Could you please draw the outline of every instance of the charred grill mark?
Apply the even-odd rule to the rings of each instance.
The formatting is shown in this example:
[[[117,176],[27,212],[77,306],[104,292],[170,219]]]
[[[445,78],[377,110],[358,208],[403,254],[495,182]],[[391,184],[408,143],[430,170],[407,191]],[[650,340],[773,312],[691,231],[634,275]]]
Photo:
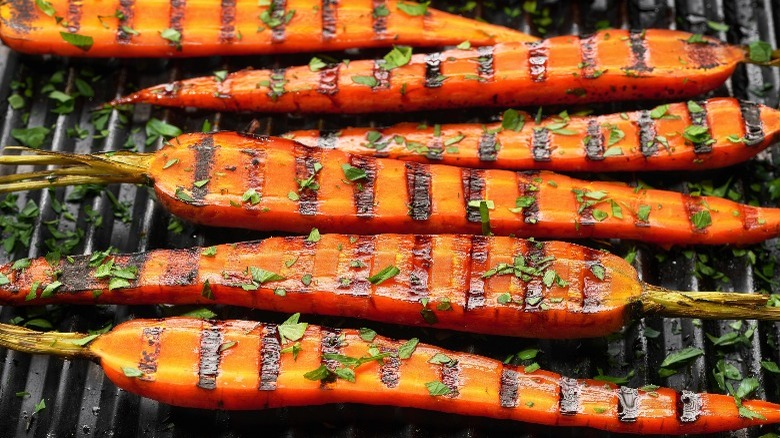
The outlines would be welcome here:
[[[386,4],[386,0],[373,0],[372,4],[373,10],[372,16],[373,20],[372,28],[376,39],[381,39],[385,34],[387,30],[387,15],[377,14],[377,11],[382,10],[387,8]]]
[[[744,124],[745,135],[744,136],[744,142],[746,146],[755,146],[761,143],[765,140],[765,136],[764,129],[760,114],[760,107],[757,103],[739,100],[740,109]]]
[[[618,421],[632,423],[636,421],[639,415],[639,401],[638,390],[634,388],[622,387],[618,390]]]
[[[426,220],[430,218],[432,206],[430,166],[425,164],[410,162],[405,163],[406,170],[407,194],[409,213],[413,220],[419,221]]]
[[[580,36],[580,44],[581,64],[582,77],[589,79],[596,78],[601,75],[596,73],[596,67],[598,63],[597,38],[594,34]]]
[[[149,252],[141,252],[132,254],[128,257],[126,262],[122,267],[129,268],[134,268],[136,272],[135,279],[129,280],[130,284],[126,287],[129,289],[139,287],[140,274],[144,271],[144,268],[150,254]]]
[[[67,28],[68,32],[73,33],[77,33],[80,29],[80,22],[82,15],[82,10],[83,0],[68,0],[67,19]]]
[[[442,139],[440,136],[435,136],[427,147],[426,158],[430,160],[443,160],[444,147]]]
[[[698,234],[702,234],[706,233],[706,227],[701,227],[697,226],[694,222],[694,218],[699,212],[703,210],[703,207],[700,202],[697,202],[694,197],[682,194],[683,203],[689,224],[690,228],[693,232]]]
[[[532,152],[534,161],[541,162],[546,162],[551,161],[551,143],[550,132],[547,128],[543,127],[541,128],[534,128],[532,138]]]
[[[214,326],[205,328],[201,331],[200,346],[198,354],[199,355],[198,374],[199,380],[197,386],[204,389],[211,390],[216,389],[216,379],[219,373],[220,359],[220,354],[219,349],[222,343],[223,338],[223,334],[218,326]]]
[[[251,157],[245,165],[246,172],[248,176],[248,188],[254,189],[261,197],[264,192],[266,157],[266,151],[261,149],[242,149],[241,152]],[[244,204],[244,208],[255,208],[248,204]]]
[[[654,156],[658,151],[658,146],[656,138],[656,132],[655,121],[652,119],[650,110],[642,110],[636,124],[639,126],[639,135],[640,149],[643,155],[648,158]]]
[[[524,223],[529,224],[534,224],[538,222],[539,207],[537,198],[539,189],[538,185],[532,180],[539,173],[534,171],[516,172],[519,197],[526,198],[532,198],[530,203],[531,204],[523,208],[522,213],[524,217]]]
[[[362,263],[357,267],[351,267],[352,275],[349,286],[351,295],[356,296],[370,296],[372,285],[368,279],[370,272],[375,252],[376,240],[376,236],[358,236],[353,248],[352,255],[350,261],[358,261]]]
[[[138,370],[145,374],[140,379],[154,381],[154,375],[159,367],[157,362],[161,347],[160,340],[163,329],[162,327],[147,327],[142,330],[142,339],[143,347],[141,351],[141,358],[138,364]]]
[[[229,43],[234,41],[236,34],[235,24],[236,18],[236,0],[221,0],[220,21],[220,28],[219,39],[220,43]]]
[[[686,44],[685,47],[688,57],[692,62],[694,68],[705,70],[715,68],[721,65],[715,50],[713,49],[718,45],[708,42],[697,42],[693,43],[685,40]]]
[[[117,30],[116,39],[119,44],[127,44],[133,36],[124,29],[132,29],[133,23],[133,11],[135,0],[119,0],[119,10],[120,14],[119,25]]]
[[[524,311],[529,312],[534,312],[540,310],[544,297],[543,291],[544,285],[541,278],[537,276],[527,281],[521,281],[520,284],[523,289],[524,303]],[[525,264],[529,267],[540,271],[543,266],[546,255],[546,242],[531,243],[528,249]]]
[[[350,157],[350,165],[356,168],[362,169],[366,173],[366,178],[353,182],[353,199],[356,209],[357,216],[363,218],[372,218],[374,215],[375,189],[376,169],[376,160],[372,157],[360,156],[354,155]]]
[[[515,367],[511,365],[503,364],[500,382],[499,396],[501,407],[508,408],[516,408],[518,404],[519,386],[519,374]]]
[[[583,226],[594,226],[597,222],[593,215],[594,205],[589,205],[597,202],[591,199],[585,198],[584,194],[587,190],[579,188],[572,190],[572,194],[575,199],[575,203],[579,206],[577,212],[578,216],[577,223]]]
[[[564,377],[561,377],[560,382],[559,411],[561,415],[569,416],[578,414],[580,411],[580,398],[582,387],[576,379]]]
[[[428,297],[430,290],[430,272],[432,265],[432,240],[430,236],[424,235],[414,235],[414,245],[412,251],[412,269],[409,276],[410,282],[410,287],[413,299],[417,300]]]
[[[198,277],[200,255],[198,249],[185,249],[170,251],[167,266],[161,282],[161,286],[190,286],[196,284]]]
[[[701,109],[694,112],[689,110],[692,124],[695,126],[706,128],[708,132],[707,139],[711,138],[711,131],[707,121],[707,114],[706,103],[703,101],[696,102]],[[695,153],[698,154],[708,153],[712,152],[711,141],[707,140],[701,142],[694,142],[693,144]]]
[[[341,345],[340,334],[340,330],[329,328],[322,328],[321,350],[321,354],[339,354]],[[336,378],[335,374],[330,374],[329,376],[321,380],[320,389],[326,389],[335,382]],[[323,359],[320,361],[324,365],[332,372],[340,366],[339,362],[335,360]]]
[[[602,291],[605,286],[605,282],[596,278],[592,271],[592,267],[597,265],[604,266],[601,262],[602,252],[589,248],[583,248],[584,253],[583,258],[588,269],[583,273],[582,304],[584,313],[592,313],[598,311],[601,305],[601,297]]]
[[[89,256],[79,256],[73,257],[73,261],[69,262],[65,260],[60,264],[61,273],[59,277],[63,285],[54,292],[55,294],[69,292],[73,293],[96,289],[98,286],[94,278],[95,268],[89,266]],[[13,287],[15,282],[13,282],[5,286],[6,288]]]
[[[425,74],[425,87],[430,88],[437,88],[441,87],[445,78],[441,73],[441,61],[442,63],[441,53],[433,53],[425,56],[426,69]]]
[[[272,0],[270,15],[274,20],[278,20],[279,24],[272,28],[272,43],[278,44],[284,42],[286,38],[286,0]]]
[[[183,36],[183,32],[184,28],[183,23],[185,15],[186,0],[171,0],[170,5],[169,28],[173,29]],[[176,42],[170,42],[171,45],[176,45]]]
[[[318,208],[318,199],[319,173],[315,168],[315,163],[319,163],[317,150],[300,145],[295,146],[296,179],[299,181],[299,213],[304,216],[312,216],[317,214]],[[302,183],[311,179],[311,183],[305,185],[305,187],[300,187]]]
[[[496,161],[497,159],[498,148],[497,135],[496,133],[492,133],[484,132],[480,138],[478,146],[478,157],[480,161]]]
[[[204,135],[201,141],[191,147],[195,153],[195,167],[193,184],[192,189],[192,195],[195,205],[202,205],[204,199],[208,193],[209,189],[209,181],[211,177],[214,161],[214,143],[213,136],[209,135]],[[204,184],[199,182],[203,181],[208,181]]]
[[[341,64],[339,63],[320,70],[319,75],[318,92],[325,95],[332,96],[339,92],[339,85],[338,87],[340,68]]]
[[[400,360],[397,356],[398,350],[393,348],[389,348],[385,346],[380,347],[380,353],[391,353],[391,356],[386,357],[380,368],[380,381],[388,388],[396,388],[399,383],[399,376]]]
[[[697,421],[700,416],[703,405],[701,397],[699,394],[687,390],[683,390],[678,396],[676,407],[679,420],[683,423],[691,423]]]
[[[475,235],[471,237],[471,244],[469,260],[470,260],[469,275],[469,282],[466,294],[466,300],[465,310],[468,311],[485,306],[485,282],[482,276],[488,257],[488,247],[489,241],[487,236]]]
[[[645,31],[639,31],[631,30],[629,34],[629,44],[633,60],[633,64],[625,68],[627,70],[643,73],[650,72],[654,69],[648,66],[647,61],[648,47],[645,38]]]
[[[441,365],[441,382],[451,390],[446,396],[450,398],[456,398],[459,396],[460,374],[460,368],[457,359]]]
[[[741,205],[740,217],[742,218],[743,225],[743,229],[750,230],[756,228],[759,224],[759,212],[758,208],[751,206],[746,205]]]
[[[390,81],[391,79],[391,71],[387,70],[383,67],[385,63],[384,59],[379,59],[374,61],[373,68],[373,76],[375,79],[377,85],[372,88],[375,89],[389,89],[391,85]]]
[[[259,374],[259,381],[258,390],[263,391],[269,391],[277,389],[277,380],[281,370],[281,350],[280,339],[277,330],[276,324],[267,324],[264,328],[264,332],[262,337],[260,346],[261,366]]]
[[[277,68],[272,70],[269,80],[269,92],[268,90],[267,95],[271,100],[275,101],[286,93],[286,68]]]
[[[535,82],[545,82],[547,74],[548,49],[543,42],[533,42],[527,44],[529,48],[528,55],[529,56],[528,60],[531,79]]]
[[[485,199],[485,187],[484,170],[463,168],[461,171],[461,175],[466,213],[466,217],[469,222],[480,223],[481,219],[479,207],[472,207],[468,204],[472,201],[479,201]]]
[[[478,58],[477,59],[478,65],[477,70],[479,78],[486,82],[494,80],[494,46],[484,46],[477,49]]]
[[[597,119],[592,119],[588,122],[587,135],[584,140],[585,151],[588,159],[594,161],[599,161],[604,159],[604,149],[605,139],[598,121]]]
[[[338,0],[322,0],[322,37],[324,41],[332,40],[336,35],[337,31],[338,11]]]
[[[324,149],[335,149],[338,143],[338,140],[341,134],[341,131],[335,130],[330,130],[326,131],[321,129],[317,141],[317,147]]]

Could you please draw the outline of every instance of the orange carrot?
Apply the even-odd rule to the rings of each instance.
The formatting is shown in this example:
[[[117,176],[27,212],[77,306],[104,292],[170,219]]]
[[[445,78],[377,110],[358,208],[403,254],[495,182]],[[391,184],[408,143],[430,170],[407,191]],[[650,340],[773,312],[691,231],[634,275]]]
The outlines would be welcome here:
[[[226,132],[211,134],[190,134],[177,137],[166,148],[151,154],[114,152],[107,154],[80,155],[27,149],[32,155],[0,155],[0,164],[57,164],[69,167],[0,177],[0,192],[89,183],[127,182],[152,184],[161,203],[176,216],[203,225],[305,233],[315,226],[323,232],[394,233],[476,233],[544,238],[623,238],[665,244],[750,244],[780,235],[780,209],[755,207],[716,197],[693,196],[617,183],[583,181],[548,172],[517,172],[461,168],[348,155],[340,151],[313,149],[283,138],[261,137]],[[538,146],[551,154],[545,141]]]
[[[307,130],[290,132],[282,136],[312,147],[335,149],[352,154],[470,167],[521,170],[543,169],[568,172],[579,171],[601,172],[621,171],[697,170],[723,167],[746,161],[774,143],[780,133],[780,111],[763,105],[730,98],[716,98],[703,101],[662,105],[650,110],[595,116],[569,116],[565,113],[535,123],[532,115],[511,110],[505,113],[502,122],[487,124],[449,124],[429,126],[416,123],[405,123],[385,128],[347,128],[336,131]],[[550,152],[536,147],[542,134],[545,129]]]
[[[117,0],[104,1],[31,0],[27,1],[8,1],[0,3],[0,38],[8,46],[23,53],[99,57],[173,57],[314,52],[399,45],[420,46],[455,45],[467,41],[476,47],[506,41],[535,41],[534,37],[503,27],[480,22],[435,10],[413,2],[388,0],[248,0],[199,1]]]
[[[243,70],[223,78],[205,77],[184,80],[152,87],[116,100],[111,104],[146,103],[164,106],[193,107],[224,111],[351,113],[402,111],[442,108],[489,106],[564,105],[637,99],[679,99],[695,96],[718,87],[746,57],[744,49],[704,37],[694,40],[692,34],[667,30],[650,30],[639,32],[607,30],[588,37],[564,36],[551,38],[541,42],[500,44],[492,47],[409,56],[409,52],[397,48],[382,60],[367,60],[333,64],[322,68],[304,66],[273,70]]]
[[[413,340],[402,342],[384,338],[369,330],[333,329],[300,323],[296,314],[281,325],[244,321],[213,322],[181,318],[161,320],[134,320],[121,324],[106,334],[89,336],[77,333],[43,333],[4,324],[0,325],[0,346],[30,353],[52,354],[70,358],[86,358],[99,362],[110,380],[125,390],[172,405],[211,409],[244,410],[343,403],[411,407],[462,415],[479,416],[561,426],[583,426],[610,431],[643,434],[680,434],[711,433],[780,422],[780,406],[769,402],[741,400],[728,395],[704,394],[654,387],[635,389],[595,380],[566,378],[551,372],[511,365],[477,355],[448,351]]]
[[[178,250],[157,250],[144,253],[116,255],[105,252],[53,261],[42,258],[0,266],[0,305],[89,304],[227,304],[288,313],[301,312],[351,317],[396,324],[417,325],[486,334],[543,338],[577,338],[605,336],[620,329],[626,322],[642,314],[704,318],[780,319],[780,308],[766,307],[767,296],[759,294],[669,291],[641,282],[633,268],[620,257],[565,242],[536,242],[506,237],[401,235],[354,236],[313,234],[309,237],[270,238],[263,241]]]

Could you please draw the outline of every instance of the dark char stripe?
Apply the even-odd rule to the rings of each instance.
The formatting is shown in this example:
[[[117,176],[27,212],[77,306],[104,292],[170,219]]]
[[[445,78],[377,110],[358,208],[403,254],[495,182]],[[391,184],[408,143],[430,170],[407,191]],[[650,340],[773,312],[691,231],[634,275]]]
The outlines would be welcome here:
[[[434,136],[431,142],[427,147],[426,158],[430,160],[443,160],[444,147],[442,138],[439,136]]]
[[[559,414],[569,416],[578,414],[580,411],[580,398],[582,387],[576,379],[564,377],[561,377],[560,381]]]
[[[380,381],[388,388],[396,388],[398,385],[400,380],[399,376],[400,360],[397,356],[398,350],[393,348],[389,348],[385,346],[380,346],[380,353],[391,353],[391,355],[385,358],[380,367]]]
[[[760,115],[760,107],[757,103],[739,100],[740,108],[744,123],[745,134],[744,139],[746,146],[754,146],[762,143],[765,139],[764,127]]]
[[[383,10],[386,8],[389,10],[386,5],[386,0],[373,0],[372,5],[373,6],[372,13],[373,22],[372,27],[375,37],[375,38],[380,39],[384,36],[387,30],[387,19],[386,15],[377,15],[376,11]]]
[[[77,33],[80,29],[80,22],[82,15],[82,5],[85,0],[68,0],[67,21],[67,30],[71,33]]]
[[[385,63],[384,59],[379,59],[374,61],[373,70],[373,76],[375,79],[377,85],[372,88],[375,89],[389,89],[391,85],[390,81],[391,77],[391,71],[387,70],[383,67]]]
[[[312,148],[306,147],[298,144],[295,149],[296,175],[296,179],[300,181],[306,181],[314,174],[312,185],[299,189],[299,214],[306,216],[311,216],[316,215],[318,208],[318,191],[312,187],[318,187],[319,181],[319,173],[315,173],[314,165],[318,162],[317,157],[317,150]]]
[[[118,10],[121,14],[121,18],[119,20],[119,25],[117,30],[116,39],[119,44],[125,44],[129,42],[133,35],[125,31],[125,29],[132,29],[133,25],[133,11],[135,0],[120,0]]]
[[[337,354],[340,352],[341,344],[341,340],[339,339],[340,329],[324,328],[322,329],[321,348],[321,354]],[[321,363],[327,367],[332,372],[340,366],[338,361],[322,359]],[[326,389],[335,382],[336,378],[332,373],[331,375],[321,381],[320,388]]]
[[[470,261],[470,266],[468,271],[469,277],[469,285],[466,294],[466,303],[465,310],[468,311],[485,306],[485,282],[482,276],[487,269],[488,249],[489,239],[485,236],[475,235],[471,236]]]
[[[319,71],[319,75],[318,92],[326,95],[333,96],[339,92],[339,84],[338,86],[340,69],[341,64],[339,63],[329,66]]]
[[[523,290],[524,304],[524,311],[529,312],[534,312],[540,310],[544,297],[543,289],[545,287],[540,277],[534,277],[527,281],[523,281],[519,282]],[[543,262],[547,255],[546,246],[545,242],[537,242],[533,243],[529,243],[530,247],[528,248],[526,260],[526,266],[533,268],[541,269]]]
[[[242,149],[241,153],[248,155],[250,158],[244,165],[246,173],[248,176],[248,188],[253,188],[261,196],[263,196],[265,179],[265,169],[267,158],[265,149]],[[256,208],[248,204],[244,204],[244,208]]]
[[[419,300],[428,297],[430,290],[430,273],[433,261],[432,256],[432,240],[430,236],[426,235],[414,235],[414,245],[412,249],[412,268],[409,276],[410,280],[410,287],[412,295],[412,299]]]
[[[581,71],[582,77],[589,79],[595,78],[599,75],[596,74],[598,61],[597,40],[596,35],[593,34],[585,36],[587,35],[580,36]]]
[[[168,261],[165,272],[160,282],[162,286],[190,286],[196,284],[198,278],[200,254],[198,250],[190,248],[188,249],[172,250],[169,252]]]
[[[499,398],[501,407],[508,408],[516,408],[518,404],[519,386],[519,373],[513,365],[502,364],[502,369],[499,392]]]
[[[478,146],[478,157],[480,161],[496,161],[498,152],[497,133],[484,132],[480,138]]]
[[[479,78],[486,82],[494,80],[494,52],[495,50],[493,46],[484,46],[477,49],[478,56],[477,60],[478,64],[477,70]]]
[[[338,0],[322,0],[322,38],[326,41],[333,39],[336,35],[337,31],[338,13]]]
[[[267,94],[274,102],[280,97],[285,94],[286,79],[286,69],[282,68],[277,68],[272,71],[270,76],[269,83],[269,90]]]
[[[276,324],[265,325],[263,334],[260,345],[260,353],[261,359],[258,390],[265,391],[275,390],[277,387],[277,380],[281,370],[281,346]]]
[[[745,205],[741,205],[740,208],[741,209],[740,214],[743,224],[743,230],[751,230],[759,226],[759,209],[756,207]]]
[[[455,398],[459,396],[460,376],[460,367],[458,361],[457,360],[447,363],[441,365],[441,380],[444,385],[448,387],[450,391],[446,396],[450,398]]]
[[[695,198],[688,195],[682,194],[682,199],[688,221],[690,225],[690,229],[695,233],[701,234],[706,233],[706,228],[701,229],[695,225],[693,219],[695,214],[702,210],[703,208],[698,198]]]
[[[523,208],[524,223],[529,224],[534,224],[538,222],[538,218],[539,208],[537,199],[539,190],[538,184],[532,180],[538,175],[538,172],[532,171],[522,171],[516,173],[518,190],[518,197],[529,197],[533,199],[529,206]]]
[[[220,359],[220,355],[219,348],[222,344],[223,336],[219,327],[211,327],[202,329],[200,341],[198,372],[199,380],[197,386],[204,389],[212,390],[216,388],[216,379],[219,373]]]
[[[286,10],[286,0],[272,0],[270,14],[273,19],[279,20],[280,24],[272,28],[272,43],[283,43],[286,38],[285,20]]]
[[[425,87],[430,88],[436,88],[441,87],[445,78],[441,73],[441,66],[442,58],[441,53],[433,53],[425,56],[426,69],[425,74]]]
[[[703,101],[698,101],[696,102],[701,109],[700,111],[693,112],[689,110],[692,123],[695,126],[699,126],[707,129],[709,134],[706,138],[711,138],[711,131],[707,121],[707,114],[706,103]],[[702,142],[697,142],[693,143],[695,153],[698,154],[708,153],[712,152],[711,142],[707,141]]]
[[[211,179],[215,153],[213,136],[209,134],[203,134],[203,138],[191,148],[195,151],[195,168],[193,180],[192,193],[194,204],[202,206],[204,198],[208,195],[210,182],[207,182],[199,187],[193,184],[197,182]]]
[[[95,268],[89,266],[89,260],[90,256],[74,256],[72,263],[63,258],[60,264],[61,273],[58,278],[64,285],[56,290],[54,294],[70,292],[74,293],[87,291],[96,289],[100,287],[98,282],[94,276]],[[12,282],[4,287],[15,287],[16,282]]]
[[[529,48],[528,55],[529,56],[528,60],[531,79],[535,82],[542,82],[546,80],[547,76],[548,48],[542,42],[527,43]]]
[[[550,131],[544,127],[539,128],[534,128],[532,139],[532,152],[534,161],[541,162],[547,162],[551,160],[551,144]]]
[[[143,271],[144,273],[144,268],[150,254],[149,252],[140,252],[128,255],[127,262],[122,266],[128,268],[132,267],[136,269],[137,274],[135,279],[130,280],[130,285],[126,288],[137,288],[139,285],[140,276]]]
[[[462,187],[463,187],[466,217],[469,222],[480,223],[481,219],[479,208],[469,206],[469,201],[477,201],[485,199],[485,185],[484,170],[463,168],[461,171]]]
[[[715,49],[718,45],[708,42],[704,43],[700,42],[693,43],[686,41],[686,45],[685,47],[687,55],[691,62],[693,68],[705,70],[714,68],[721,65],[721,60],[719,60],[717,51]]]
[[[680,422],[685,423],[691,423],[697,421],[700,416],[703,405],[702,400],[700,395],[691,391],[685,390],[678,394],[677,405],[677,412]]]
[[[644,110],[640,112],[637,122],[639,129],[639,135],[640,149],[643,155],[648,158],[654,156],[658,151],[658,146],[656,138],[656,130],[655,121],[652,119],[650,110]]]
[[[142,338],[143,348],[141,352],[141,358],[138,365],[138,370],[145,374],[141,379],[148,380],[154,380],[153,374],[156,373],[158,367],[158,363],[157,363],[161,347],[160,340],[163,329],[162,327],[147,327],[142,330]]]
[[[629,70],[639,72],[649,72],[653,70],[653,68],[649,67],[647,63],[648,55],[648,49],[644,31],[639,31],[631,30],[629,36],[630,48],[633,60],[633,64],[626,69]]]
[[[353,200],[356,208],[357,216],[361,218],[372,218],[374,215],[375,191],[376,169],[376,160],[372,157],[352,155],[350,158],[350,165],[356,168],[362,169],[366,173],[366,178],[353,183]]]
[[[598,121],[596,118],[589,120],[587,130],[587,135],[583,141],[587,159],[594,161],[599,161],[604,159],[604,147],[605,139]]]
[[[236,0],[221,0],[220,25],[220,30],[219,39],[220,43],[230,43],[235,39],[236,33],[235,25],[236,17]]]
[[[353,248],[349,263],[356,261],[361,262],[359,267],[351,266],[352,275],[349,286],[349,293],[353,296],[362,296],[367,297],[371,295],[371,289],[372,285],[368,279],[375,253],[376,240],[376,236],[358,236]]]
[[[431,178],[429,165],[412,162],[405,163],[406,170],[407,192],[407,198],[409,201],[409,214],[413,220],[422,221],[430,218],[432,208],[431,187]]]
[[[596,265],[604,266],[601,261],[603,253],[599,251],[586,247],[582,249],[584,253],[583,258],[585,262],[586,270],[583,274],[582,301],[583,313],[592,313],[598,311],[601,307],[601,297],[604,290],[609,285],[604,281],[599,279],[592,273],[592,267]]]
[[[321,130],[318,137],[317,142],[317,147],[324,149],[335,149],[337,145],[339,137],[341,136],[341,131],[335,130]]]
[[[171,0],[170,5],[169,28],[173,29],[179,32],[183,37],[186,0]],[[170,42],[171,45],[176,45],[176,42]]]
[[[631,423],[636,421],[639,415],[639,398],[637,389],[622,386],[618,391],[618,421]]]

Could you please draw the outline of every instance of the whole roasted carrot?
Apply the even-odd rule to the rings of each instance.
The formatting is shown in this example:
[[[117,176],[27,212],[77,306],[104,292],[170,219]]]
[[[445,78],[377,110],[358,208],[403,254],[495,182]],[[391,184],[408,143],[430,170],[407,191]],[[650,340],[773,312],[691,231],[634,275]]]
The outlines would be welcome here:
[[[10,47],[23,53],[99,57],[172,57],[313,52],[398,45],[421,46],[455,45],[467,41],[477,47],[504,41],[532,41],[537,38],[503,27],[484,23],[435,10],[419,3],[390,0],[240,0],[207,1],[201,0],[121,0],[99,1],[38,0],[34,1],[8,1],[0,3],[0,39]]]
[[[712,169],[732,165],[749,159],[776,142],[780,129],[780,111],[763,105],[730,98],[718,98],[702,101],[662,105],[650,110],[595,116],[569,116],[565,113],[536,122],[531,115],[511,110],[505,113],[502,121],[490,124],[450,124],[429,126],[416,123],[405,123],[385,128],[348,128],[336,131],[293,131],[282,136],[312,147],[336,149],[353,154],[468,167],[519,170],[543,169],[569,172],[576,171],[609,172]],[[539,148],[540,142],[547,142],[547,149]]]
[[[321,68],[306,66],[272,70],[244,70],[229,75],[225,78],[205,77],[184,80],[148,88],[114,101],[113,104],[138,103],[228,111],[349,113],[403,111],[442,108],[493,106],[564,105],[637,99],[679,99],[695,96],[716,88],[728,78],[739,63],[746,61],[745,49],[707,38],[671,30],[650,30],[639,32],[608,29],[587,37],[565,36],[529,43],[508,43],[484,48],[415,55],[397,48],[382,60],[368,60],[339,63]]]
[[[479,416],[561,426],[584,426],[610,431],[643,434],[680,434],[711,433],[780,422],[780,406],[764,401],[736,400],[732,396],[696,393],[665,388],[635,389],[593,380],[566,378],[554,373],[505,364],[489,358],[446,350],[412,341],[402,342],[377,336],[373,331],[325,328],[298,322],[298,315],[279,325],[245,321],[213,322],[181,318],[162,320],[135,320],[121,324],[106,334],[89,336],[77,333],[42,333],[4,324],[0,325],[0,346],[30,353],[52,354],[70,358],[86,358],[99,362],[110,380],[125,390],[172,405],[211,409],[243,410],[342,403],[355,403],[419,408],[462,415]],[[750,412],[751,419],[741,416]]]
[[[89,304],[227,304],[289,313],[300,312],[352,317],[397,324],[422,325],[475,333],[542,338],[578,338],[604,336],[618,330],[628,321],[643,314],[705,318],[780,319],[780,308],[766,307],[767,296],[759,294],[669,291],[641,282],[633,268],[620,257],[568,243],[528,241],[506,237],[431,235],[382,235],[374,236],[320,235],[316,233],[309,237],[270,238],[262,241],[198,248],[117,255],[104,252],[54,261],[43,259],[23,260],[0,267],[0,305]]]
[[[548,172],[519,172],[473,169],[354,156],[338,151],[309,148],[286,139],[227,133],[193,134],[179,136],[158,152],[149,154],[113,152],[108,154],[79,155],[28,149],[32,155],[0,155],[0,164],[68,165],[60,169],[0,176],[0,192],[78,184],[119,182],[152,183],[159,201],[173,214],[202,225],[305,233],[315,226],[323,232],[392,233],[476,233],[544,238],[624,238],[664,244],[750,244],[780,235],[780,209],[746,206],[722,198],[694,196],[615,183],[583,181]],[[537,154],[552,154],[547,142],[539,142]]]

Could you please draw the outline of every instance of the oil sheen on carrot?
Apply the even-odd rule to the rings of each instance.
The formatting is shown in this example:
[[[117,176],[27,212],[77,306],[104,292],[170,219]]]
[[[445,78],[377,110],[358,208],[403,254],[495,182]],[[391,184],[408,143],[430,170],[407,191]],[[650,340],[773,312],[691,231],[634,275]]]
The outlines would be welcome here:
[[[464,50],[456,49],[438,53],[413,55],[408,64],[395,68],[386,68],[386,60],[366,60],[338,63],[319,70],[304,66],[266,70],[244,70],[229,75],[224,81],[209,77],[194,78],[152,87],[119,99],[112,103],[149,103],[162,106],[193,107],[224,111],[359,113],[488,106],[571,105],[597,102],[651,99],[682,99],[702,94],[721,85],[745,58],[744,49],[709,38],[693,43],[689,33],[667,30],[650,30],[639,32],[607,29],[587,37],[567,36],[555,37],[539,42],[517,42]]]
[[[193,0],[130,0],[74,1],[63,0],[31,1],[7,1],[0,3],[0,38],[8,46],[22,53],[85,57],[175,57],[314,52],[399,45],[420,46],[456,45],[466,41],[475,46],[483,46],[505,41],[532,41],[536,38],[513,30],[423,7],[413,2],[398,2],[394,0]]]

